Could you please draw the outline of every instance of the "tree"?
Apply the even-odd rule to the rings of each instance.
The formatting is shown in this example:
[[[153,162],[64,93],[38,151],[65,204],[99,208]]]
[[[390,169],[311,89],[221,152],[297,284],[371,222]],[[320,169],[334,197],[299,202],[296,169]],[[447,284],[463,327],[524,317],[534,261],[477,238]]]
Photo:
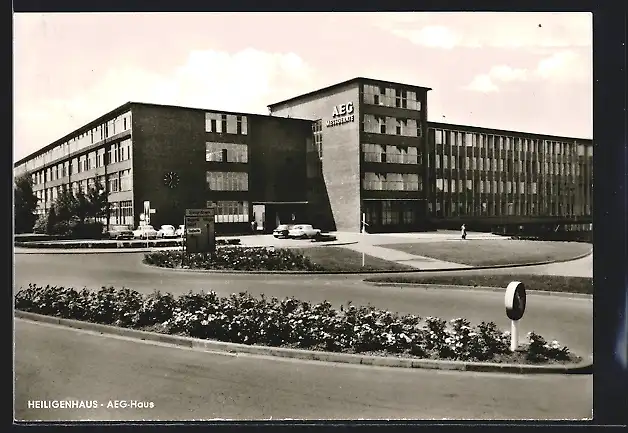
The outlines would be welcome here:
[[[35,212],[38,204],[38,199],[33,191],[32,179],[28,173],[16,178],[14,182],[14,220],[15,226],[14,228],[16,233],[24,233],[31,232],[37,219]]]
[[[106,191],[99,181],[96,181],[94,185],[90,188],[88,190],[85,196],[88,204],[87,217],[95,219],[104,218],[107,216],[108,206],[108,197]]]
[[[86,219],[90,216],[91,204],[89,201],[85,192],[81,187],[77,192],[74,197],[74,216],[76,217],[77,221],[80,226],[84,225]]]
[[[46,223],[46,233],[49,234],[55,234],[57,226],[58,221],[54,203],[53,203],[49,209],[47,218]]]
[[[76,217],[76,213],[77,201],[73,193],[70,189],[60,191],[54,204],[56,212],[57,221],[61,221],[69,223],[73,221]]]

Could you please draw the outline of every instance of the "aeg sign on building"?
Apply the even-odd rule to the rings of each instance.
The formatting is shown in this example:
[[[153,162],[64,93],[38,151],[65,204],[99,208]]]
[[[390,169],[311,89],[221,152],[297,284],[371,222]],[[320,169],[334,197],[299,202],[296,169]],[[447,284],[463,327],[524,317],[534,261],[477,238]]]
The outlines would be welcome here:
[[[592,211],[592,172],[593,144],[591,140],[432,122],[427,120],[428,88],[367,78],[356,78],[270,105],[270,115],[262,115],[129,102],[74,131],[15,163],[14,175],[28,173],[32,178],[41,214],[46,213],[62,189],[86,188],[98,179],[107,189],[110,213],[105,223],[137,226],[146,200],[157,212],[150,217],[153,226],[183,224],[185,209],[215,206],[216,233],[249,233],[254,220],[259,231],[270,232],[278,223],[305,222],[326,230],[359,231],[363,214],[370,232],[417,231],[441,227],[491,227],[509,225],[556,225],[560,227],[590,227]]]

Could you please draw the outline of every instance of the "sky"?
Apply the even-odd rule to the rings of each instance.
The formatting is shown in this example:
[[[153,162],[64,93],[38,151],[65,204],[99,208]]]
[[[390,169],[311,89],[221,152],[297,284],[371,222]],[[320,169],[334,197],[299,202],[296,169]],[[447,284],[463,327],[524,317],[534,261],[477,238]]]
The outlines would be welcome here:
[[[128,101],[144,102],[267,114],[269,104],[358,76],[387,80],[433,88],[428,94],[428,120],[432,121],[591,139],[593,120],[592,14],[588,13],[428,13],[418,12],[368,13],[130,13],[14,14],[14,162]]]

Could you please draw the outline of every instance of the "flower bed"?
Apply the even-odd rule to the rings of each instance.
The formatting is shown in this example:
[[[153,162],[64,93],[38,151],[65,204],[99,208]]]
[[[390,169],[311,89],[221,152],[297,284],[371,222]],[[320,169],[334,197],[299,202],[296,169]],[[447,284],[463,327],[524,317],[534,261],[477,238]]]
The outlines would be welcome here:
[[[461,318],[448,321],[433,317],[421,318],[414,315],[400,315],[370,307],[356,307],[352,305],[335,310],[329,302],[312,304],[292,298],[281,300],[261,296],[256,298],[247,293],[232,294],[228,297],[220,297],[214,292],[190,293],[176,297],[168,293],[153,292],[150,296],[128,289],[103,288],[98,291],[82,290],[60,287],[30,285],[15,295],[15,306],[17,310],[84,321],[227,342],[339,352],[469,361],[532,363],[573,363],[582,360],[556,341],[549,343],[536,333],[529,333],[525,344],[515,353],[509,351],[509,333],[500,331],[494,323],[482,323],[472,327],[469,322]]]
[[[288,249],[280,249],[260,247],[225,247],[216,250],[216,254],[194,253],[186,254],[180,251],[159,251],[145,254],[144,263],[160,267],[171,268],[254,271],[259,270],[284,271],[322,271],[322,267],[312,262],[308,257]]]

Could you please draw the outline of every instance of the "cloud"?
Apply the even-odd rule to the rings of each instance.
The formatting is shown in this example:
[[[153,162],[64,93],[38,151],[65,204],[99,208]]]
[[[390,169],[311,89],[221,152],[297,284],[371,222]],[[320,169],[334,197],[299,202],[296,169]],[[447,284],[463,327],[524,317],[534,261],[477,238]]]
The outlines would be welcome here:
[[[512,68],[508,66],[504,65],[498,65],[500,66],[495,66],[490,70],[489,75],[501,81],[507,82],[518,81],[525,81],[527,78],[527,71],[524,69],[516,68]]]
[[[475,76],[469,85],[465,87],[468,90],[484,93],[495,92],[499,91],[499,88],[495,82],[508,82],[525,81],[528,77],[528,71],[524,69],[515,68],[505,65],[499,65],[491,68],[488,73],[483,73]]]
[[[483,93],[487,93],[496,92],[500,89],[493,83],[491,76],[488,74],[481,74],[476,76],[475,76],[471,83],[465,87],[469,90],[478,92]]]
[[[128,66],[109,70],[97,84],[76,94],[61,98],[29,101],[27,105],[15,96],[15,156],[16,160],[44,146],[127,101],[133,101],[247,112],[266,114],[268,99],[271,89],[281,91],[273,96],[286,97],[299,93],[302,88],[312,88],[313,70],[295,53],[274,53],[251,49],[246,49],[235,53],[212,50],[196,50],[189,53],[184,63],[165,74],[156,74],[140,68]]]
[[[392,14],[383,19],[378,19],[375,25],[390,32],[395,35],[409,40],[417,45],[450,49],[454,47],[476,48],[489,47],[510,49],[525,48],[557,48],[588,47],[592,46],[592,14],[588,13],[484,13],[474,12],[469,20],[469,13],[424,13]],[[436,44],[434,35],[443,42]]]
[[[460,38],[453,30],[444,26],[437,25],[435,26],[426,26],[418,30],[413,30],[393,29],[392,33],[398,36],[406,38],[416,44],[434,48],[440,48],[451,49],[460,44],[461,43]]]
[[[541,79],[553,79],[573,81],[581,81],[592,78],[592,72],[591,63],[588,62],[589,67],[586,67],[587,63],[575,51],[569,50],[564,50],[555,53],[549,57],[541,60],[538,64],[535,71],[535,75]]]
[[[498,83],[530,81],[541,81],[563,83],[585,82],[592,80],[592,69],[585,66],[592,64],[574,51],[570,50],[562,50],[540,60],[534,68],[530,70],[523,68],[514,68],[505,65],[493,66],[488,73],[480,74],[474,77],[470,84],[465,87],[465,89],[484,93],[499,91]]]

